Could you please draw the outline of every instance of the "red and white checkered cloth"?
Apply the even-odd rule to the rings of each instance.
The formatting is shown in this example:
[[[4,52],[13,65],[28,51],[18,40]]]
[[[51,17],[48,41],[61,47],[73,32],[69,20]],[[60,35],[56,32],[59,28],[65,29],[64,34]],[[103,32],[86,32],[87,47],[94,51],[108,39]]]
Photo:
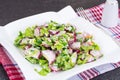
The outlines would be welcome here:
[[[25,80],[25,78],[20,69],[16,63],[11,57],[9,54],[5,54],[8,53],[2,48],[4,47],[0,46],[0,62],[4,68],[10,80]],[[110,63],[95,67],[88,70],[84,71],[69,78],[68,80],[88,80],[94,77],[106,72],[114,69],[118,67],[120,67],[120,62],[116,63]],[[87,14],[87,15],[91,21],[95,24],[99,24],[101,19],[103,7],[105,5],[103,4],[96,6],[85,10],[85,11]],[[118,24],[118,26],[111,28],[107,28],[113,35],[112,34],[113,38],[114,38],[120,41],[120,27]]]

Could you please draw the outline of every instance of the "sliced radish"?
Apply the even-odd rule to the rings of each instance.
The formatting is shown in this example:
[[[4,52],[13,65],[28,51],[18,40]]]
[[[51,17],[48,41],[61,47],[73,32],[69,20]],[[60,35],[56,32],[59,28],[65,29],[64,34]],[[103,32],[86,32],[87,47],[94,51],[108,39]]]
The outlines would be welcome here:
[[[32,47],[32,45],[28,45],[30,44],[27,45],[23,48],[26,50]]]
[[[80,42],[76,42],[72,43],[70,47],[73,49],[80,49],[80,45],[81,46]]]
[[[77,40],[76,37],[76,33],[74,33],[74,42],[78,41]]]
[[[70,45],[74,43],[74,39],[70,39],[68,42],[69,46]]]
[[[53,65],[55,64],[49,66],[50,68],[53,72],[57,72],[60,71],[60,68],[57,67],[57,65]]]
[[[88,63],[94,61],[95,59],[92,55],[88,55],[90,56],[87,56],[87,61]]]
[[[42,46],[47,47],[47,48],[50,47],[47,43],[43,42],[42,41]]]
[[[40,36],[40,28],[38,27],[34,29],[34,36]]]
[[[77,40],[82,39],[82,43],[85,39],[85,38],[83,34],[77,34],[76,37]]]
[[[69,55],[70,54],[74,53],[73,52],[73,51],[70,47],[68,50]]]
[[[55,51],[56,56],[57,56],[61,53],[60,49],[59,51]]]
[[[80,53],[80,50],[79,49],[74,51],[77,53]]]
[[[96,50],[92,50],[91,52],[90,50],[90,54],[96,58],[97,59],[101,57],[102,55],[102,53],[101,52]]]
[[[48,60],[49,64],[52,64],[55,60],[56,56],[54,52],[51,50],[43,50],[42,53],[43,56]]]

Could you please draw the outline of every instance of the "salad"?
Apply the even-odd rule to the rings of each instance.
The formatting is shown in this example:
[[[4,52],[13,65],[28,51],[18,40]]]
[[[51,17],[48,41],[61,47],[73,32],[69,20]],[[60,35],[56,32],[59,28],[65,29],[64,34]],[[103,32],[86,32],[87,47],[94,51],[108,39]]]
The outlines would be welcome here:
[[[25,54],[25,59],[29,61],[30,63],[39,65],[42,69],[41,70],[35,69],[35,71],[44,76],[51,72],[63,71],[68,70],[72,68],[76,65],[80,65],[94,61],[99,58],[103,56],[102,55],[100,51],[100,47],[94,42],[93,37],[93,36],[86,32],[77,32],[75,27],[73,25],[67,24],[60,24],[56,22],[52,21],[51,21],[47,23],[48,24],[38,26],[34,26],[26,28],[27,29],[23,32],[20,31],[19,34],[14,41],[14,45],[23,51],[24,56]]]

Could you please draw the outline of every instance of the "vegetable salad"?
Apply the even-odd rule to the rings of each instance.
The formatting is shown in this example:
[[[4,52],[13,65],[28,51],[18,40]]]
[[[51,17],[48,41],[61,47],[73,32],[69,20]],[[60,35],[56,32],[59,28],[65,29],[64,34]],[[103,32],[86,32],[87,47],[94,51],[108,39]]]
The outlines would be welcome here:
[[[34,26],[26,28],[27,29],[23,32],[20,31],[14,42],[14,45],[20,49],[22,49],[24,53],[23,54],[25,55],[25,59],[29,61],[30,63],[34,64],[38,64],[38,65],[43,68],[40,70],[35,69],[35,71],[44,76],[51,72],[63,71],[68,70],[72,68],[76,65],[80,65],[94,61],[102,56],[101,52],[100,51],[100,47],[94,42],[93,37],[93,36],[88,33],[84,32],[76,32],[76,28],[72,25],[68,24],[60,24],[56,22],[52,21],[51,21],[47,23],[48,24],[38,26]]]

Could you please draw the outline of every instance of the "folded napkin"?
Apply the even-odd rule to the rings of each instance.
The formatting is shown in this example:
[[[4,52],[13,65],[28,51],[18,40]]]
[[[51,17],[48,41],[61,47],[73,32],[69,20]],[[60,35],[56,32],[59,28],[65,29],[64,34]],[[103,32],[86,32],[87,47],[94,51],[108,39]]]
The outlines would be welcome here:
[[[6,55],[7,51],[1,46],[0,47],[0,62],[4,68],[10,80],[25,80],[25,78],[20,69],[16,63],[11,57],[10,55]],[[92,68],[90,69],[75,75],[68,79],[69,80],[88,80],[96,76],[106,72],[114,69],[118,67],[120,67],[120,62],[116,63],[112,63],[106,64]],[[101,4],[101,5],[93,7],[94,8],[86,9],[85,11],[87,14],[89,18],[94,24],[99,24],[99,23],[101,19],[102,11],[104,4]],[[114,38],[120,41],[120,27],[119,25],[113,28],[107,28],[107,30],[109,30],[113,35],[112,34],[113,38]]]

